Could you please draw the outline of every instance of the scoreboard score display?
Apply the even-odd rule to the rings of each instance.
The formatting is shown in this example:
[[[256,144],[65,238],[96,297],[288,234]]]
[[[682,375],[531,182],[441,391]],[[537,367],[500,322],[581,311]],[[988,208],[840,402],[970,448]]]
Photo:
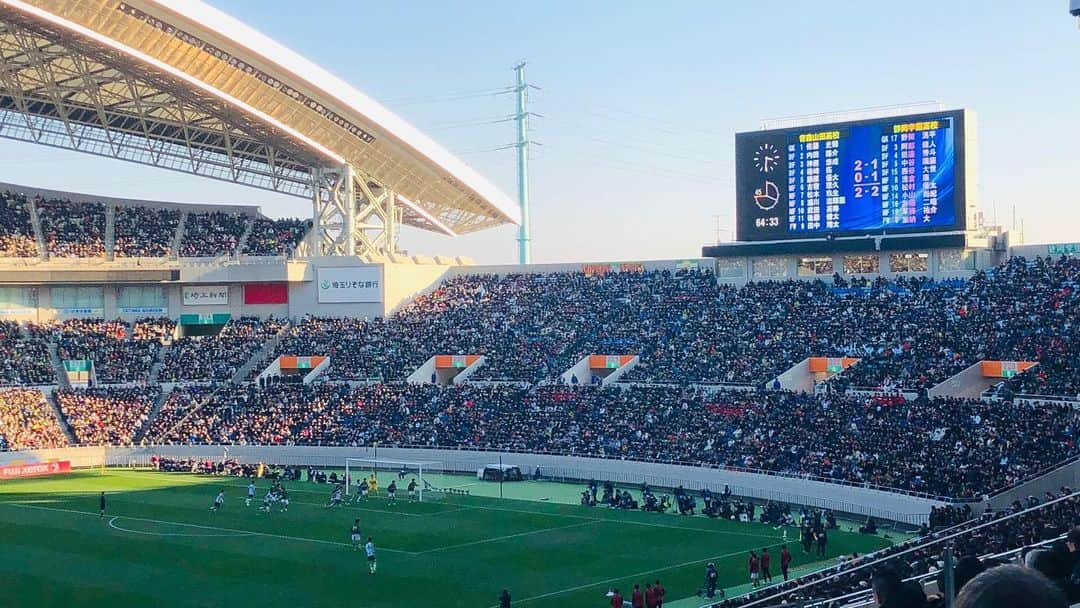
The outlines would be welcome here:
[[[951,111],[741,133],[736,134],[737,241],[764,241],[878,234],[932,232],[963,230],[966,224],[964,178],[964,110]]]

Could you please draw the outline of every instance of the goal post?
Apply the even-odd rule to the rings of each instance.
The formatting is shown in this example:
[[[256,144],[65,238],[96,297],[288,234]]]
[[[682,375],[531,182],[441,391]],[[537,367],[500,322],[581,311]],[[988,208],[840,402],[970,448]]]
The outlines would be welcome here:
[[[355,457],[345,457],[345,479],[349,481],[345,486],[345,495],[354,495],[361,479],[376,475],[380,494],[385,496],[385,489],[391,480],[398,482],[398,497],[407,498],[406,490],[407,484],[414,478],[417,482],[417,497],[419,501],[428,501],[439,493],[428,491],[436,488],[430,475],[442,472],[442,463],[430,461],[411,461]]]

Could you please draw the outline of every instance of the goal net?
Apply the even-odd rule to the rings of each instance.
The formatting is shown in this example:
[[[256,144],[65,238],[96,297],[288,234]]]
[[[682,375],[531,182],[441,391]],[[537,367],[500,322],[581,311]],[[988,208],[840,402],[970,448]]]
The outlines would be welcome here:
[[[371,476],[375,477],[377,491],[372,491],[369,495],[386,497],[390,482],[395,482],[397,489],[397,499],[408,500],[408,485],[415,480],[416,484],[416,498],[421,501],[428,501],[440,495],[437,485],[443,471],[442,463],[427,461],[410,461],[346,457],[345,462],[345,478],[350,481],[346,485],[346,495],[358,494],[362,480],[369,480],[369,488]]]

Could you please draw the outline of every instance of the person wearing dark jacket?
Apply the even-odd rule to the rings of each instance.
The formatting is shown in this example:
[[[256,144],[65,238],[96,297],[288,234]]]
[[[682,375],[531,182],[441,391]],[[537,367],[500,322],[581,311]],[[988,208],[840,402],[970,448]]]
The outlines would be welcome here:
[[[921,587],[905,584],[898,574],[891,570],[882,570],[872,575],[871,586],[879,608],[925,608],[928,604]]]
[[[705,581],[706,597],[711,599],[715,597],[718,579],[718,573],[714,564],[711,562],[707,564],[705,576]]]
[[[1032,608],[1065,608],[1069,605],[1060,588],[1036,570],[1016,565],[1004,565],[987,570],[970,581],[958,596],[954,608],[1010,608],[1021,606]]]
[[[499,608],[511,608],[511,597],[509,592],[507,589],[503,589],[500,595],[499,602]]]

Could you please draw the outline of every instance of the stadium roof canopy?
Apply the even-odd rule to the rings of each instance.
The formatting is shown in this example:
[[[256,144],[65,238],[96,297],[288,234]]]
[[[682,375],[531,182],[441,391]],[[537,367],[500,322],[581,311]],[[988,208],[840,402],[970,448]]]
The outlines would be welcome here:
[[[324,254],[393,251],[399,223],[453,235],[520,221],[519,207],[495,186],[415,128],[342,80],[237,20],[196,0],[0,0],[0,136],[112,157],[254,186],[313,200],[316,230],[324,232]]]

